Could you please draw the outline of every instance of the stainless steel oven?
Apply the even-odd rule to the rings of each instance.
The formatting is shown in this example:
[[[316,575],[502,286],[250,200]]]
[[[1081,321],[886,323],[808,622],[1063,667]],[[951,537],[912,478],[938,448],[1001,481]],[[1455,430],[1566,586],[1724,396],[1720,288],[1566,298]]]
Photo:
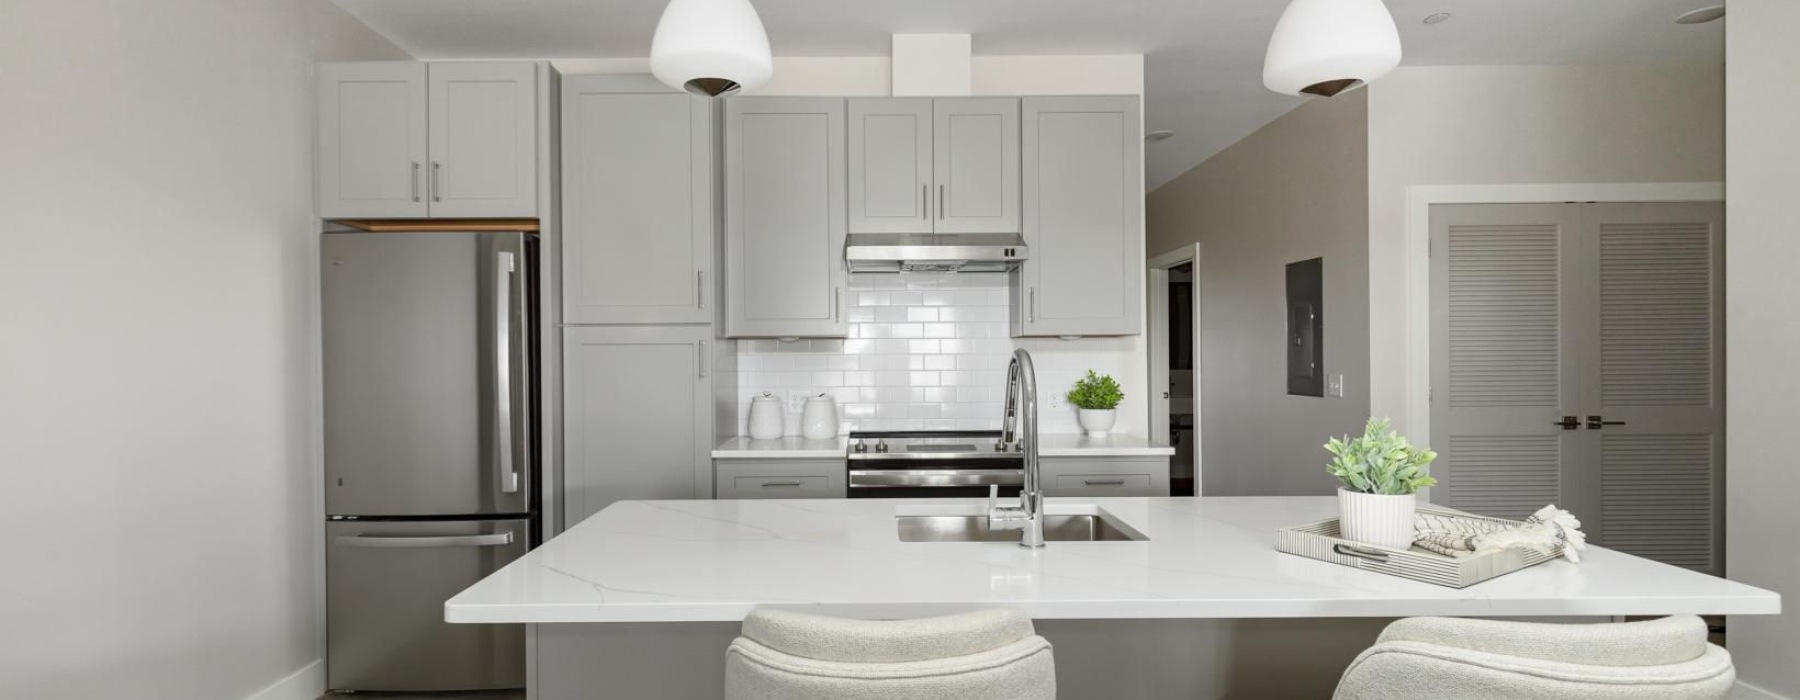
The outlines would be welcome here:
[[[847,456],[849,498],[985,498],[993,487],[998,487],[1002,496],[1017,496],[1023,485],[1023,456],[1016,446],[1002,443],[1000,431],[935,431],[851,432]]]

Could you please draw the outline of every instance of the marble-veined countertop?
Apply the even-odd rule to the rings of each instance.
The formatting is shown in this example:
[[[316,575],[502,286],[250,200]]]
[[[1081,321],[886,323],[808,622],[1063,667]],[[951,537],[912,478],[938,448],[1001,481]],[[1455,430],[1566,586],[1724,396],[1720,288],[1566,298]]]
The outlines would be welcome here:
[[[758,606],[775,606],[857,617],[904,618],[990,607],[1018,608],[1039,619],[1459,616],[1588,616],[1692,614],[1775,614],[1781,602],[1772,592],[1594,546],[1579,565],[1558,560],[1458,590],[1280,553],[1273,549],[1277,528],[1333,517],[1337,505],[1332,497],[1217,497],[1209,498],[1051,498],[1049,513],[1104,511],[1150,539],[1136,542],[1053,542],[1037,552],[1008,543],[904,543],[897,538],[896,514],[980,513],[982,502],[964,499],[860,500],[624,501],[612,505],[451,599],[444,606],[447,621],[470,623],[524,623],[654,621],[736,621]]]

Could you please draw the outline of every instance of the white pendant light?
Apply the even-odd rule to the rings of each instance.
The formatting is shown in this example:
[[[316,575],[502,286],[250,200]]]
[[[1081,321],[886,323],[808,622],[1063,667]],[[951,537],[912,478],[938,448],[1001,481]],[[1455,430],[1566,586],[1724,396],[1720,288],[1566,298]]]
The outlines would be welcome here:
[[[1365,84],[1388,73],[1400,63],[1402,53],[1398,32],[1392,17],[1381,0],[1291,0],[1272,34],[1265,57],[1264,84],[1275,92],[1294,95],[1308,94],[1329,97]]]
[[[760,86],[772,75],[772,56],[766,33],[757,12],[748,0],[670,0],[655,31],[651,51],[651,71],[662,83],[700,95],[721,96]]]

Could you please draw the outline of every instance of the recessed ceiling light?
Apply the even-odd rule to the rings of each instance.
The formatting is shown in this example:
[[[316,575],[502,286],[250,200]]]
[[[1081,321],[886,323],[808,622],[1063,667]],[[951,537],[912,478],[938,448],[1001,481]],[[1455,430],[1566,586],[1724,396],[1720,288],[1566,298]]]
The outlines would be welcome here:
[[[1711,22],[1723,18],[1726,13],[1726,8],[1723,4],[1691,10],[1676,17],[1674,23],[1687,25]]]
[[[1151,142],[1164,140],[1173,136],[1175,132],[1171,130],[1156,130],[1145,133],[1145,140]]]
[[[1441,23],[1451,18],[1451,13],[1440,12],[1429,15],[1423,19],[1423,23],[1427,25],[1433,25]]]

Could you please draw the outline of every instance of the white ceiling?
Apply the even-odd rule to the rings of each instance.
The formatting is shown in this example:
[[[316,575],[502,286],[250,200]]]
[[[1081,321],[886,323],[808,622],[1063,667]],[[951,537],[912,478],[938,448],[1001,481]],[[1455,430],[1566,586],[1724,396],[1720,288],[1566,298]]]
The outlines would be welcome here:
[[[892,33],[973,33],[977,55],[1009,55],[1141,53],[1146,55],[1146,128],[1176,130],[1175,137],[1148,145],[1147,186],[1157,187],[1299,104],[1302,100],[1270,93],[1261,86],[1261,61],[1266,40],[1285,4],[1282,0],[755,0],[777,56],[886,56]],[[1400,27],[1407,65],[1556,64],[1573,63],[1723,63],[1723,22],[1692,26],[1674,25],[1676,14],[1720,0],[1386,0]],[[418,58],[586,58],[646,56],[662,0],[334,0],[338,4]],[[1420,20],[1436,11],[1452,13],[1450,21],[1426,27]]]

